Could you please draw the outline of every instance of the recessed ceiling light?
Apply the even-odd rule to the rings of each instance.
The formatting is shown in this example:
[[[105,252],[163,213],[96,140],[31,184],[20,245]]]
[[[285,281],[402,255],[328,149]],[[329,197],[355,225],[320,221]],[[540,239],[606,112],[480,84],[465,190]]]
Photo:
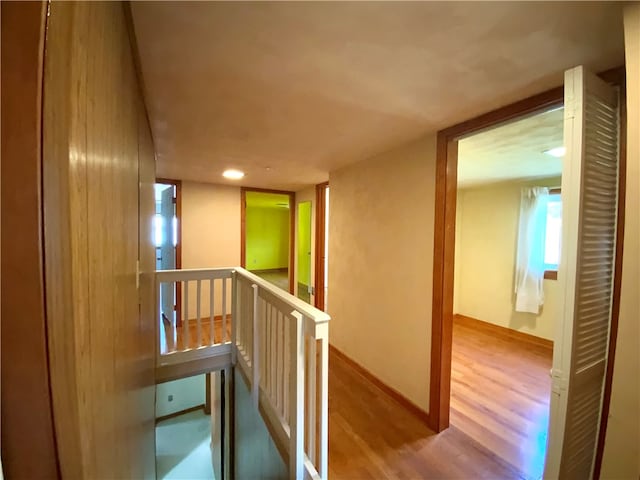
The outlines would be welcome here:
[[[547,154],[551,156],[559,158],[564,156],[566,151],[565,146],[560,146],[562,147],[557,147],[547,150],[543,151],[544,154]]]
[[[237,180],[238,180],[244,177],[246,175],[242,171],[234,169],[228,169],[223,172],[222,176],[228,179]]]

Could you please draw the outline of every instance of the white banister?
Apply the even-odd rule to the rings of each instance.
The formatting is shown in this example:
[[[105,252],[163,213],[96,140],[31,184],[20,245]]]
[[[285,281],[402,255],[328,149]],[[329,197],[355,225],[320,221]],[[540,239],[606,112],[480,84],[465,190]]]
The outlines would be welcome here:
[[[252,359],[251,366],[253,373],[252,397],[254,406],[258,409],[260,380],[260,354],[258,329],[260,321],[258,302],[258,286],[254,284],[252,285],[253,295],[253,334]]]
[[[158,368],[179,367],[187,362],[202,362],[215,357],[223,369],[233,366],[242,370],[249,387],[254,407],[259,409],[279,449],[287,452],[289,460],[289,476],[293,479],[328,479],[328,323],[331,317],[241,267],[228,268],[156,271],[156,306],[170,304],[167,298],[163,304],[161,296],[167,292],[183,292],[181,304],[177,306],[182,320],[181,328],[163,318],[158,310]],[[189,282],[196,282],[195,303],[190,305]],[[209,295],[202,291],[202,280],[209,283]],[[202,314],[209,311],[209,326],[207,330]],[[231,288],[230,313],[227,298],[228,288]],[[189,319],[189,310],[195,308],[195,319]],[[166,284],[175,285],[175,290],[166,288]],[[215,290],[218,278],[223,283]],[[216,327],[221,327],[221,334],[216,334]]]

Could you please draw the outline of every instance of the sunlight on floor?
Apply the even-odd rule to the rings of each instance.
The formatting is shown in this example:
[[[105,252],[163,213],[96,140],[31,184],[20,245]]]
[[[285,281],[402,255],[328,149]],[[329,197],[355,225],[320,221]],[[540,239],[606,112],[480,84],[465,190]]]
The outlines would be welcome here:
[[[200,410],[159,422],[156,426],[156,458],[157,478],[170,480],[201,479],[214,479],[211,457],[210,443],[211,439],[211,428],[210,417],[204,414],[202,410]]]

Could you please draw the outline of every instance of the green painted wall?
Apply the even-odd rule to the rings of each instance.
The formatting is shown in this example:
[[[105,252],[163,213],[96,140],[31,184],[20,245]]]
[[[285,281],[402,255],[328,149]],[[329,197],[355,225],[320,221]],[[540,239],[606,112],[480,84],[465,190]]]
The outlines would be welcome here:
[[[298,241],[297,246],[297,282],[306,285],[310,285],[311,261],[311,201],[303,202],[298,205],[297,234]]]
[[[245,219],[246,237],[246,268],[250,270],[260,270],[284,268],[288,268],[289,238],[289,209],[280,207],[268,208],[247,206]]]

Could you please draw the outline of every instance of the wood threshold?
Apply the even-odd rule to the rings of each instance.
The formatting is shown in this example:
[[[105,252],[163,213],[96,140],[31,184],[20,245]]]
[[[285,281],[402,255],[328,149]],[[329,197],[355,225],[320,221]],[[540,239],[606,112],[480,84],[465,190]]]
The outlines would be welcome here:
[[[410,412],[426,425],[429,426],[429,414],[395,389],[385,383],[364,367],[338,349],[333,345],[329,343],[329,350],[336,356],[367,380],[383,392],[392,398],[403,407]]]
[[[162,416],[156,418],[155,420],[156,426],[160,422],[177,417],[181,415],[201,410],[205,411],[205,404],[202,404],[169,414]]]
[[[557,270],[546,270],[544,273],[544,279],[551,280],[557,280],[557,274],[558,274]]]
[[[454,313],[454,323],[475,329],[484,331],[500,337],[504,339],[517,340],[541,347],[553,351],[553,341],[526,333],[484,321],[476,318]]]
[[[439,432],[449,427],[452,334],[453,320],[453,287],[457,175],[457,142],[459,138],[520,118],[564,105],[564,85],[510,104],[437,132],[433,280],[432,308],[431,367],[429,413],[432,429]],[[619,286],[621,270],[618,266],[622,256],[622,242],[617,242],[613,306],[608,365],[612,365],[616,339],[620,293]],[[598,472],[606,428],[606,419],[604,415],[608,408],[613,371],[608,368],[605,380],[605,391],[603,405],[603,417],[596,459],[596,472]],[[598,74],[605,81],[621,86],[621,116],[625,115],[624,102],[625,67],[618,67]],[[626,144],[622,142],[627,116],[622,122],[620,150],[621,178],[619,200],[623,198],[625,186],[622,182],[626,155]],[[624,231],[624,202],[619,202],[618,221],[618,231]]]

